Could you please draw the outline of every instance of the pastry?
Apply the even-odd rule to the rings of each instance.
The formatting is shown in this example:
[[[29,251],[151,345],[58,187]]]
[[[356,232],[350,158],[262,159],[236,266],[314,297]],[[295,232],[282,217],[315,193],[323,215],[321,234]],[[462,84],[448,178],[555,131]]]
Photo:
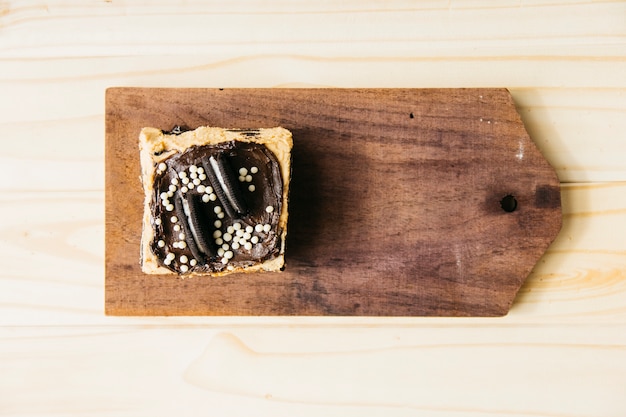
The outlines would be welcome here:
[[[266,129],[246,130],[200,127],[194,130],[165,132],[159,129],[147,127],[142,129],[139,139],[142,184],[145,195],[141,245],[141,269],[147,274],[209,275],[217,276],[235,272],[278,271],[283,268],[288,214],[288,194],[291,165],[292,136],[288,130],[279,127]]]

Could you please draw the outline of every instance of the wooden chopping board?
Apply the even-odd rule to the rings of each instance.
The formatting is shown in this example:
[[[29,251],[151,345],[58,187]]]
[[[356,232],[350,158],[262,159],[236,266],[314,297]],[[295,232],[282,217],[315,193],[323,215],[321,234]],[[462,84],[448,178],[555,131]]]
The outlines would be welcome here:
[[[110,315],[299,315],[398,316],[497,316],[506,314],[524,280],[561,228],[560,190],[558,178],[526,133],[507,89],[177,89],[111,88],[106,92],[106,313]],[[200,277],[181,279],[171,275],[146,275],[141,272],[139,262],[143,194],[139,178],[138,134],[145,125],[169,130],[177,124],[193,128],[204,125],[234,128],[285,127],[294,135],[293,162],[285,272],[277,273],[236,274],[218,278]]]

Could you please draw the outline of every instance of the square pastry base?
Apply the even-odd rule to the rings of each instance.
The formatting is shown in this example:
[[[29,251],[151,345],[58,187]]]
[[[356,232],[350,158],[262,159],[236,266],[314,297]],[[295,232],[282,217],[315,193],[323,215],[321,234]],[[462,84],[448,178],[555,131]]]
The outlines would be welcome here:
[[[557,233],[561,222],[557,178],[529,139],[506,89],[417,90],[413,89],[180,89],[110,88],[106,94],[106,201],[105,310],[108,315],[241,315],[490,316],[506,314],[521,283]],[[169,130],[178,124],[192,129],[203,125],[243,129],[283,126],[294,134],[285,272],[234,274],[221,277],[180,278],[172,275],[143,275],[139,261],[143,206],[138,140],[140,129],[147,126]],[[508,194],[516,195],[520,207],[513,213],[503,212],[499,201]],[[523,160],[519,158],[519,148],[525,151]]]

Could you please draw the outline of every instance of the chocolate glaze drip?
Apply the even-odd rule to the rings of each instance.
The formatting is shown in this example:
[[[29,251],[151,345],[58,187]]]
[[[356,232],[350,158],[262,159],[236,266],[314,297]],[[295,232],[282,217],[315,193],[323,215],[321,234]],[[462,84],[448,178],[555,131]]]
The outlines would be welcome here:
[[[242,267],[254,265],[276,257],[280,251],[280,238],[282,231],[277,229],[282,206],[282,197],[283,187],[279,164],[274,155],[263,144],[231,141],[214,145],[193,146],[184,152],[175,154],[161,162],[166,163],[167,169],[156,171],[154,183],[154,198],[151,204],[152,225],[155,237],[150,246],[160,265],[177,273],[206,273],[223,271],[230,267]],[[181,194],[183,185],[179,173],[184,170],[190,180],[190,166],[205,167],[211,155],[224,158],[233,169],[237,179],[239,168],[245,168],[252,177],[252,182],[235,181],[247,209],[245,215],[235,218],[226,214],[220,200],[204,202],[196,184],[184,194],[188,198],[193,194],[193,201],[198,202],[195,207],[194,224],[202,239],[211,243],[212,256],[198,256],[199,245],[188,235],[190,230],[189,221],[177,204],[175,210],[167,211],[167,202],[173,205]],[[222,237],[233,224],[238,222],[243,230],[248,226],[256,228],[251,234],[259,239],[249,250],[242,245],[238,248],[233,248],[232,240],[218,245],[214,234],[217,229]],[[215,255],[222,244],[229,244],[227,250],[233,252],[233,257],[224,263],[224,255]],[[207,188],[212,185],[208,176],[198,184]],[[270,224],[270,230],[266,232],[255,226]],[[177,177],[176,191],[170,189],[173,177]],[[215,206],[220,206],[224,217],[219,219]],[[160,196],[169,192],[171,196],[164,201]],[[250,174],[251,167],[259,168],[257,173]],[[186,241],[184,247],[178,247],[179,241]],[[170,253],[175,256],[167,262],[167,257]],[[254,184],[255,190],[251,192],[248,187]],[[269,206],[273,207],[272,213],[265,210]],[[172,215],[178,219],[174,224],[171,220]],[[220,220],[221,226],[215,227],[216,220]],[[174,230],[177,224],[180,230]],[[181,240],[180,232],[184,234]]]

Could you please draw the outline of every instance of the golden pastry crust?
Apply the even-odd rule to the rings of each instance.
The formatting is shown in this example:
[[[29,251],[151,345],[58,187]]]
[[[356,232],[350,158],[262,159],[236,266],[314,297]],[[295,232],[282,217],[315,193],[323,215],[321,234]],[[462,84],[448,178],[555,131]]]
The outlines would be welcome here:
[[[154,220],[152,216],[152,205],[156,199],[154,182],[159,164],[173,156],[183,152],[194,146],[213,145],[229,142],[242,142],[262,144],[273,154],[278,162],[282,180],[282,201],[278,224],[280,248],[278,256],[253,265],[242,267],[230,267],[222,271],[208,272],[192,272],[180,276],[200,275],[219,276],[237,272],[278,271],[284,267],[284,257],[288,215],[288,195],[291,172],[291,151],[293,144],[292,136],[289,131],[281,127],[252,130],[238,130],[204,126],[178,134],[168,134],[157,128],[146,127],[141,130],[139,137],[139,143],[141,167],[141,180],[144,192],[144,209],[141,245],[141,268],[145,274],[177,274],[159,263],[158,256],[152,251],[151,244],[155,238]]]

